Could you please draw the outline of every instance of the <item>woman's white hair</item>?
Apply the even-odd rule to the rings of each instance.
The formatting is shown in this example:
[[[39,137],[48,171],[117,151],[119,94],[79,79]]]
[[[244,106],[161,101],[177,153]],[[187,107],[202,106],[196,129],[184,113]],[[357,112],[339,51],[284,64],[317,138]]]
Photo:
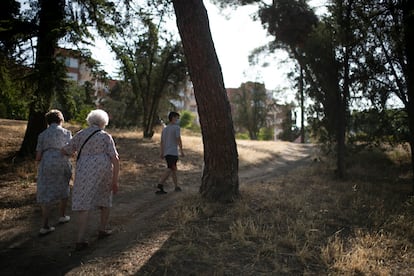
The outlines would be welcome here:
[[[107,113],[104,110],[98,109],[94,110],[92,110],[87,116],[86,121],[88,122],[89,126],[95,125],[101,127],[108,125],[109,121],[109,117]]]

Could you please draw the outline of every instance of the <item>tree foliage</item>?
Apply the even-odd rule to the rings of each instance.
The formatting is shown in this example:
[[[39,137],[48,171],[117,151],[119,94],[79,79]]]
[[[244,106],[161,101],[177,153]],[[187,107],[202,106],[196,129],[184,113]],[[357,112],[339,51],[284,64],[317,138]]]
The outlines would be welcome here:
[[[21,5],[18,1],[12,0],[5,0],[0,2],[0,116],[4,118],[15,119],[27,119],[28,115],[29,95],[33,92],[33,87],[29,81],[25,82],[25,78],[29,72],[23,65],[25,61],[24,57],[20,54],[22,51],[22,42],[34,35],[36,28],[35,24],[20,14],[20,9]]]
[[[116,38],[108,38],[109,43],[122,65],[121,69],[126,81],[130,83],[136,102],[142,115],[143,137],[150,138],[154,135],[153,127],[158,121],[161,101],[166,101],[178,96],[177,91],[186,74],[186,67],[183,50],[181,43],[175,40],[172,35],[167,33],[163,27],[165,24],[164,20],[165,9],[158,10],[150,6],[139,6],[139,8],[132,9],[127,13],[120,23]]]
[[[233,97],[232,102],[234,106],[234,121],[236,125],[247,130],[249,134],[250,139],[257,141],[260,129],[266,126],[266,120],[269,109],[269,101],[267,93],[264,84],[258,83],[248,82],[242,84]]]
[[[293,142],[293,141],[300,136],[299,130],[295,123],[293,119],[292,113],[293,105],[289,104],[285,110],[284,119],[281,124],[282,130],[278,135],[277,138],[280,139],[284,141],[288,141]]]
[[[337,144],[336,152],[338,157],[337,171],[340,176],[344,174],[343,159],[345,155],[345,140],[353,135],[350,130],[350,109],[369,110],[374,109],[381,121],[387,121],[390,108],[398,98],[404,107],[410,132],[407,142],[414,148],[414,122],[413,83],[414,65],[413,42],[414,30],[413,1],[401,0],[377,1],[355,0],[340,1],[334,0],[327,2],[329,12],[319,20],[307,6],[306,1],[296,0],[275,0],[271,2],[234,0],[232,1],[217,1],[223,6],[249,4],[255,2],[258,6],[259,17],[275,40],[267,49],[274,47],[285,49],[297,60],[304,74],[307,93],[314,103],[308,110],[308,121],[313,127],[313,133],[325,142]],[[370,120],[366,115],[358,118]]]
[[[298,50],[306,43],[307,37],[313,30],[313,27],[317,24],[318,20],[314,12],[310,8],[306,0],[279,0],[277,1],[273,1],[272,5],[262,7],[259,11],[259,16],[263,25],[267,30],[268,33],[275,37],[273,47],[282,48],[295,55]]]
[[[112,114],[111,121],[111,125],[119,128],[123,128],[136,127],[141,125],[141,122],[139,121],[141,108],[138,104],[135,96],[132,90],[130,83],[123,81],[117,81],[114,87],[110,91],[110,96],[100,103],[103,107],[108,113]]]
[[[272,5],[266,6],[262,6],[259,10],[259,16],[262,23],[269,33],[276,38],[269,44],[269,48],[272,52],[276,49],[285,49],[298,64],[299,72],[297,78],[298,97],[300,102],[301,116],[301,141],[303,144],[305,137],[305,108],[304,71],[306,68],[303,59],[304,53],[303,48],[314,28],[317,24],[319,20],[315,14],[310,8],[306,1],[300,0],[293,1],[291,0],[272,1]]]
[[[360,145],[372,145],[379,146],[384,143],[384,142],[394,146],[398,144],[404,143],[409,140],[410,130],[409,132],[408,114],[402,109],[385,109],[381,110],[375,109],[369,109],[371,110],[354,111],[350,120],[350,129],[349,138],[351,143],[353,142]]]
[[[98,0],[78,0],[66,1],[62,0],[50,1],[45,0],[29,1],[24,8],[16,1],[6,0],[1,2],[1,19],[0,43],[2,55],[14,61],[6,64],[18,64],[26,68],[21,75],[25,75],[24,81],[29,83],[31,89],[24,90],[29,111],[28,122],[23,142],[19,151],[20,156],[30,156],[34,154],[38,134],[45,129],[46,125],[44,115],[51,107],[52,100],[65,92],[65,70],[63,65],[57,58],[55,52],[60,42],[68,42],[76,45],[88,38],[92,39],[90,28],[99,25],[101,30],[111,31],[111,25],[106,24],[106,15],[111,14],[114,6],[112,1]],[[18,95],[21,87],[17,86],[2,95]],[[1,70],[1,72],[10,72],[10,70]],[[1,78],[6,81],[9,77]],[[30,58],[35,61],[30,63]]]

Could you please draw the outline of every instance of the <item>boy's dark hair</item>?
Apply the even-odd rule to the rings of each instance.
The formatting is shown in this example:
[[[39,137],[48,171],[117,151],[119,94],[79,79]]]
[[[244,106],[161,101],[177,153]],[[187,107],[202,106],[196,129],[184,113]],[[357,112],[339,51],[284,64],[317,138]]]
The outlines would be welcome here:
[[[173,121],[171,120],[175,117],[180,117],[180,114],[176,112],[173,112],[173,111],[169,113],[168,117],[169,121]]]
[[[48,112],[47,112],[45,116],[47,124],[49,125],[53,123],[59,124],[64,121],[64,119],[63,115],[60,111],[56,109],[53,109]]]

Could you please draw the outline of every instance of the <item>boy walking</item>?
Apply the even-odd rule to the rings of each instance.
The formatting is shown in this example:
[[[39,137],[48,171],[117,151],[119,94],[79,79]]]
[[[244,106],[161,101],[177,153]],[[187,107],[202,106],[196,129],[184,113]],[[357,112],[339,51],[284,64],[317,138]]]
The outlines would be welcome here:
[[[180,116],[177,112],[170,112],[168,116],[169,124],[163,129],[161,134],[160,153],[160,157],[166,160],[167,166],[167,171],[163,174],[157,187],[159,189],[155,194],[164,194],[168,193],[164,189],[164,183],[171,174],[174,185],[176,193],[182,190],[178,185],[177,177],[176,173],[177,169],[178,153],[178,147],[182,156],[184,156],[181,137],[180,132],[179,120]]]

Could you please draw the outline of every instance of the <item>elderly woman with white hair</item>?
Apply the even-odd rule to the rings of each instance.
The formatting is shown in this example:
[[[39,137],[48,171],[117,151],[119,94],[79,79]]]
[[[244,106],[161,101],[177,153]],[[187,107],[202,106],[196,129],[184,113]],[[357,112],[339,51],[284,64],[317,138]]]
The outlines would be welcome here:
[[[77,162],[72,197],[72,210],[78,212],[78,232],[76,245],[76,249],[79,250],[86,248],[88,243],[84,236],[87,228],[89,210],[99,208],[101,212],[98,238],[103,238],[111,234],[111,230],[107,229],[109,217],[110,209],[112,205],[112,194],[118,192],[119,161],[119,157],[112,136],[103,130],[108,125],[109,119],[108,114],[102,110],[98,109],[90,112],[86,119],[89,127],[78,132],[73,138],[68,145],[61,149],[67,154],[72,154],[77,151]]]

